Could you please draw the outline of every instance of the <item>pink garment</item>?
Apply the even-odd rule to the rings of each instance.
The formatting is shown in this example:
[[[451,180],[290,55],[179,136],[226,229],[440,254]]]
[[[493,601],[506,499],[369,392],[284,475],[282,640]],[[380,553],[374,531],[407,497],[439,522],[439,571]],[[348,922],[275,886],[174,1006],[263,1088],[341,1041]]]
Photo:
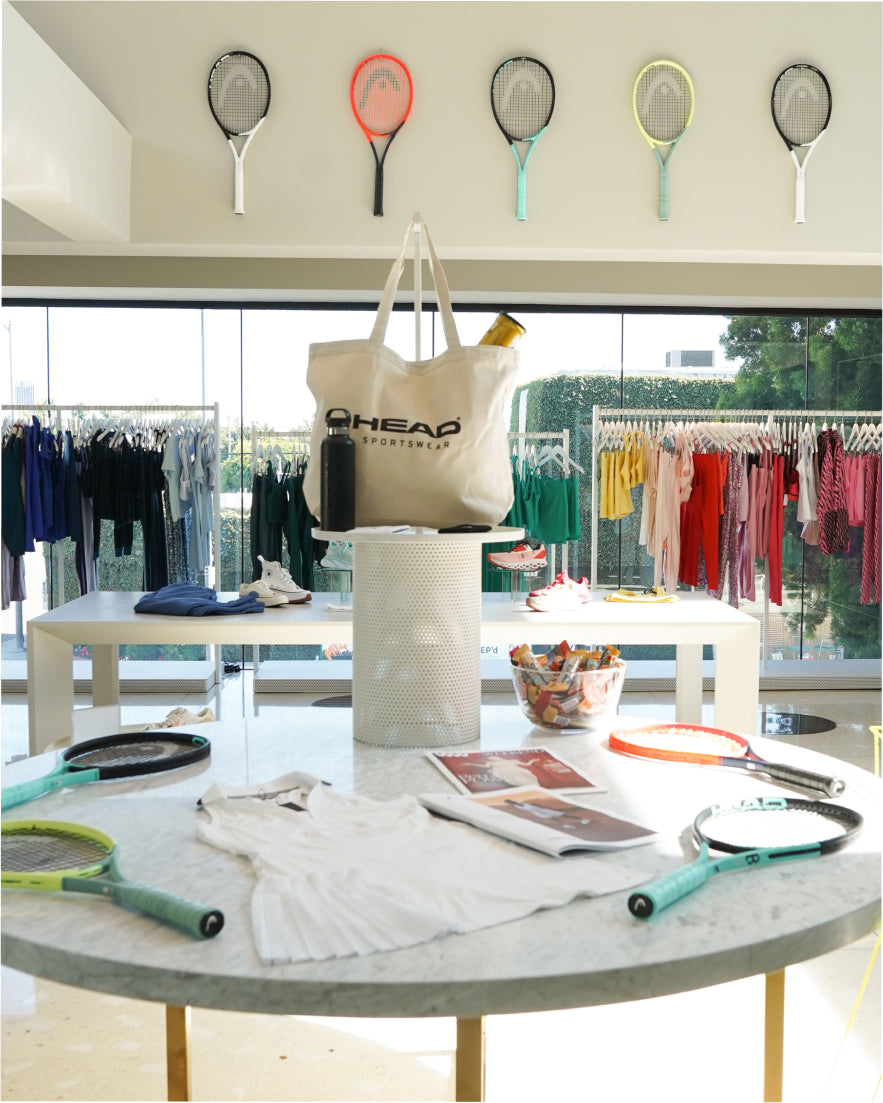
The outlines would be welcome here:
[[[754,601],[756,597],[755,584],[755,560],[757,553],[757,511],[756,506],[758,478],[758,464],[750,464],[744,481],[747,487],[747,501],[745,511],[745,520],[739,531],[739,568],[740,590],[743,599]]]
[[[852,526],[861,526],[864,522],[864,500],[865,472],[863,464],[864,456],[851,454],[844,457],[844,475],[846,487],[846,496],[848,516],[848,524]]]
[[[648,551],[655,558],[654,573],[654,586],[664,584],[667,591],[674,593],[677,587],[680,553],[680,534],[681,504],[689,498],[693,472],[692,453],[684,433],[678,430],[674,434],[674,451],[660,450],[657,474],[655,529]]]
[[[865,495],[862,578],[860,599],[862,604],[879,603],[881,599],[881,490],[881,455],[869,455],[864,457]]]

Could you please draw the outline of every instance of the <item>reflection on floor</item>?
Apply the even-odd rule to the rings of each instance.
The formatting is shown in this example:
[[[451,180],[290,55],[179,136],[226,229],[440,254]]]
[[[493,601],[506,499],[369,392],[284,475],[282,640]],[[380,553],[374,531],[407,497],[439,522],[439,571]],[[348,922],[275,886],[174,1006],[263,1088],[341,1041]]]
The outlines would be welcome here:
[[[751,978],[714,988],[626,1005],[488,1018],[486,1099],[494,1103],[534,1103],[537,1099],[592,1098],[611,1103],[644,1103],[649,1098],[679,1099],[679,1103],[744,1103],[762,1098],[763,979]],[[193,1097],[208,1100],[408,1101],[453,1099],[454,1020],[378,1020],[259,1016],[193,1009]],[[159,1005],[77,990],[2,969],[2,1098],[6,1100],[157,1100],[165,1098],[164,1017]],[[867,976],[877,932],[848,947],[787,969],[785,1103],[880,1103],[880,958]],[[758,730],[873,770],[874,754],[869,725],[881,723],[879,691],[763,693]],[[261,697],[256,711],[248,671],[229,676],[215,695],[166,700],[154,695],[124,698],[123,724],[156,721],[180,704],[194,711],[207,704],[219,719],[283,714],[295,705],[291,696]],[[27,699],[7,696],[2,703],[3,763],[27,751]],[[675,718],[672,694],[625,693],[619,711],[662,721]],[[798,724],[773,719],[773,714],[809,715],[835,721],[833,730],[806,734]],[[864,982],[864,995],[850,1027],[851,1015]],[[508,694],[489,703],[511,704]]]

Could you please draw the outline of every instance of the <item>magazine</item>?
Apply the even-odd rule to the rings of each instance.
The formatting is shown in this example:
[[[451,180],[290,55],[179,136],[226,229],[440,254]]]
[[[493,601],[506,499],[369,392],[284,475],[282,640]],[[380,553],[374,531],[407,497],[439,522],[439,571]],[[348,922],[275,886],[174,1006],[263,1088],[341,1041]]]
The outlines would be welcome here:
[[[659,834],[654,830],[579,804],[542,789],[524,787],[495,793],[470,796],[448,793],[422,793],[418,799],[428,809],[445,817],[466,822],[481,829],[558,858],[572,851],[607,851],[642,845],[656,840]]]
[[[453,783],[462,793],[473,794],[502,792],[527,786],[562,792],[605,792],[605,788],[590,778],[586,774],[545,747],[522,748],[494,751],[464,751],[426,752],[428,757],[447,779]]]

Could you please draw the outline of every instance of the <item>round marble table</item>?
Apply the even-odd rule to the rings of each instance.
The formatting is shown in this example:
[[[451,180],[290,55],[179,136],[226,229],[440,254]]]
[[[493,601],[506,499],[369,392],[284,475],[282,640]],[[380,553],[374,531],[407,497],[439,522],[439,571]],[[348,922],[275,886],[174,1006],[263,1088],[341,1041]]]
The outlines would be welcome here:
[[[2,895],[2,961],[15,969],[75,986],[165,1003],[172,1010],[195,1006],[266,1013],[385,1017],[456,1016],[464,1029],[458,1054],[458,1098],[479,1098],[483,1056],[478,1025],[484,1015],[617,1003],[699,988],[752,975],[781,976],[786,966],[849,944],[870,932],[880,916],[880,780],[868,772],[794,746],[760,738],[752,741],[761,755],[843,777],[848,785],[840,800],[866,816],[864,832],[844,852],[745,874],[724,874],[647,923],[628,913],[625,892],[587,899],[474,933],[444,937],[412,948],[327,961],[262,966],[253,947],[249,904],[254,879],[248,862],[196,840],[197,799],[214,780],[253,785],[298,768],[315,774],[342,792],[357,792],[377,799],[451,787],[419,749],[380,749],[353,741],[349,709],[291,708],[283,718],[232,721],[198,726],[212,741],[212,761],[163,778],[82,786],[59,791],[4,813],[2,819],[43,818],[89,823],[117,838],[126,875],[222,908],[227,924],[218,938],[202,943],[94,897],[5,891]],[[785,789],[740,771],[631,760],[609,751],[605,732],[560,736],[534,730],[515,706],[483,706],[480,739],[457,750],[548,745],[606,787],[607,792],[581,797],[592,806],[654,827],[662,833],[659,843],[583,860],[625,864],[651,876],[676,868],[696,856],[686,829],[703,806],[758,795],[790,795]],[[5,768],[4,786],[47,772],[55,756],[43,754]],[[173,1041],[186,1067],[186,1022],[182,1021]],[[185,1098],[181,1076],[170,1073],[170,1097]],[[781,1061],[781,1031],[766,1037]]]

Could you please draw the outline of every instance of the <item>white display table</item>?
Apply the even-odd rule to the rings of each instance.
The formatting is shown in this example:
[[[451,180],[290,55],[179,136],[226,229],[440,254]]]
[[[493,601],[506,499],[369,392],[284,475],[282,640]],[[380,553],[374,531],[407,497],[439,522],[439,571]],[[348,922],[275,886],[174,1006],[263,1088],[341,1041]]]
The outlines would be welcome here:
[[[28,656],[29,752],[35,755],[57,740],[71,737],[74,691],[72,648],[83,643],[92,646],[93,705],[119,705],[119,645],[124,644],[297,644],[353,641],[353,620],[346,614],[324,610],[337,596],[317,594],[309,604],[268,609],[264,613],[232,616],[194,617],[143,615],[132,611],[142,593],[107,592],[88,594],[33,619],[27,624]],[[481,604],[480,634],[482,644],[556,643],[565,638],[571,643],[675,644],[677,655],[677,718],[685,723],[701,721],[703,644],[714,644],[716,665],[714,698],[716,725],[750,735],[756,734],[758,721],[759,623],[754,618],[702,593],[685,593],[676,604],[632,605],[605,602],[601,593],[580,609],[566,613],[537,613],[511,603],[509,594],[484,595]],[[237,595],[221,594],[222,601]]]
[[[296,768],[319,775],[344,793],[354,791],[378,799],[450,786],[419,750],[374,748],[353,740],[347,710],[314,709],[307,725],[265,718],[199,726],[212,740],[212,759],[174,775],[62,789],[3,815],[4,820],[28,816],[88,823],[118,839],[126,875],[222,908],[227,922],[219,937],[202,944],[96,897],[3,891],[2,961],[12,968],[70,985],[168,1005],[170,1098],[188,1098],[187,1006],[279,1014],[380,1017],[456,1016],[458,1020],[457,1099],[481,1100],[482,1067],[481,1032],[484,1015],[620,1003],[766,974],[768,991],[782,997],[785,967],[856,941],[880,920],[880,780],[865,771],[792,745],[757,738],[761,755],[846,779],[842,802],[866,815],[865,829],[846,850],[825,857],[721,876],[647,923],[628,914],[626,891],[573,903],[475,933],[445,937],[407,949],[328,961],[262,966],[254,950],[249,903],[254,881],[249,862],[196,841],[196,802],[214,780],[254,785]],[[740,771],[628,759],[608,750],[605,732],[557,737],[536,733],[514,705],[482,707],[480,745],[483,749],[550,745],[608,789],[581,799],[593,807],[644,822],[662,832],[659,843],[583,860],[622,863],[653,876],[682,866],[695,853],[684,832],[698,811],[711,802],[792,793]],[[765,1099],[781,1101],[782,1000],[767,1002]],[[55,758],[45,755],[16,762],[4,770],[5,785],[42,775]],[[680,1051],[655,1081],[675,1082]]]

